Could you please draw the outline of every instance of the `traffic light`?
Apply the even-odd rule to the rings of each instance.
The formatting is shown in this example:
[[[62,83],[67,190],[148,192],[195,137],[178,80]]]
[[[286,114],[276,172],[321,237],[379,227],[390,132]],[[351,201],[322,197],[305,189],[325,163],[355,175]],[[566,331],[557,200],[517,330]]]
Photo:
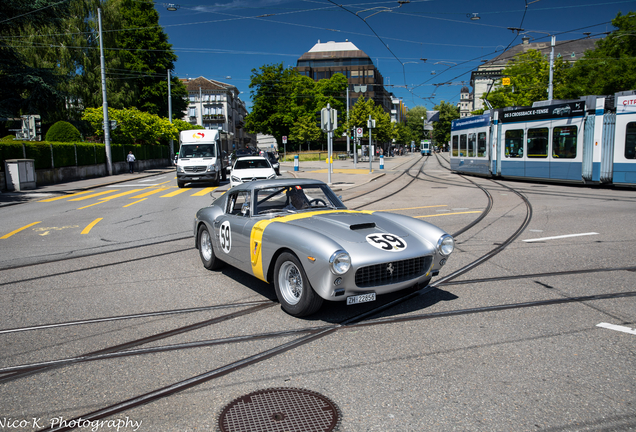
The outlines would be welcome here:
[[[41,116],[39,115],[35,115],[30,118],[34,119],[34,136],[37,141],[41,141],[42,139],[42,131]]]

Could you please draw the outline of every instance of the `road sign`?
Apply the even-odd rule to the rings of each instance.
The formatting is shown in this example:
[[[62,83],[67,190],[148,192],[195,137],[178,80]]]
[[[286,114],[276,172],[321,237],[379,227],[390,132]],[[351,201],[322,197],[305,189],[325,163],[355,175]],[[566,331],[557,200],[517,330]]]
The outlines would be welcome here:
[[[502,79],[502,85],[507,86],[511,84],[511,79],[509,77],[505,77],[503,78]]]
[[[363,136],[363,129],[362,127],[358,127],[357,129],[356,127],[356,137],[358,138],[362,138]]]
[[[286,144],[287,142],[287,136],[282,136],[282,140],[283,144]]]

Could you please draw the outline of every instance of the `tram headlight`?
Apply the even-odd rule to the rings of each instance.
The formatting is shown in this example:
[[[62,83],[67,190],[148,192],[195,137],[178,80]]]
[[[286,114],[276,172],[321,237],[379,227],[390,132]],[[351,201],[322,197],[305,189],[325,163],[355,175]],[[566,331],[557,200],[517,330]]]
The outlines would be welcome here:
[[[444,256],[449,256],[453,252],[454,248],[454,238],[450,235],[446,234],[439,238],[437,245],[437,248],[440,254]]]

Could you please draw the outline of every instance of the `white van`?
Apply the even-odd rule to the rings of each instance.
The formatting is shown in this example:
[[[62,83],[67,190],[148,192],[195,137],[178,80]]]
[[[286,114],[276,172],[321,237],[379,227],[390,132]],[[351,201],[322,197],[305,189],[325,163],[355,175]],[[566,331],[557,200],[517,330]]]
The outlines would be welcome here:
[[[202,130],[188,130],[180,132],[180,148],[176,158],[177,183],[179,188],[184,187],[186,183],[195,182],[211,182],[215,185],[219,185],[221,180],[226,181],[227,154],[221,150],[220,139],[220,134],[218,130]]]

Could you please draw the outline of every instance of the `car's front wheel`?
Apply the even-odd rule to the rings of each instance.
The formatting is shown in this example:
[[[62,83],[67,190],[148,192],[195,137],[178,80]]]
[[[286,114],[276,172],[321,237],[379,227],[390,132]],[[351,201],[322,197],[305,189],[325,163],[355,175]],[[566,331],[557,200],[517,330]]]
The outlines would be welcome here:
[[[276,262],[274,274],[274,283],[277,297],[283,309],[291,315],[299,317],[306,316],[315,313],[322,305],[323,299],[315,293],[300,262],[295,255],[286,252],[280,255]]]
[[[212,243],[212,239],[208,229],[205,225],[201,225],[198,231],[198,245],[200,257],[203,264],[205,268],[211,270],[220,268],[222,265],[222,263],[215,255]]]

